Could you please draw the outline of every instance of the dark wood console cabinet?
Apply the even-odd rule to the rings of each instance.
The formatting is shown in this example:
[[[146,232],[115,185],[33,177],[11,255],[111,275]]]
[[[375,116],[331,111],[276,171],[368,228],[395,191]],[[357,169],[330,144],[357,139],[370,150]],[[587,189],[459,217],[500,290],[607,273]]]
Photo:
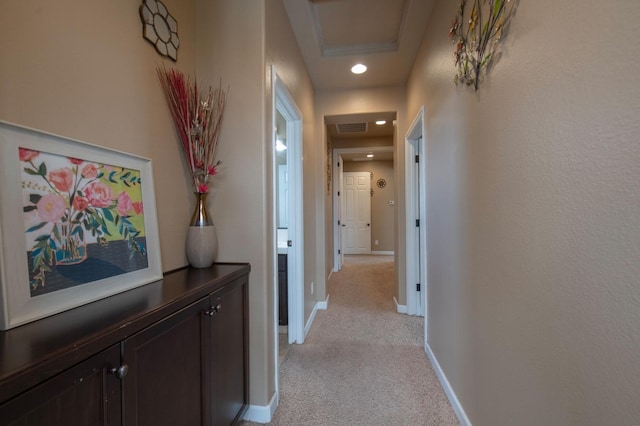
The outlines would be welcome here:
[[[139,426],[186,425],[225,425],[238,423],[248,405],[248,276],[250,269],[249,264],[217,264],[207,269],[182,269],[165,275],[162,280],[31,323],[0,333],[0,425],[5,426],[42,426],[135,425]]]

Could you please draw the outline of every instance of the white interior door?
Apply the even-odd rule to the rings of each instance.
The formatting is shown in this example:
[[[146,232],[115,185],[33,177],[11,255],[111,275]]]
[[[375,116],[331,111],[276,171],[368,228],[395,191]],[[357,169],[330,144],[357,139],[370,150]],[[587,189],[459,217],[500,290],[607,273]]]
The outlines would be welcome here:
[[[338,162],[338,166],[337,168],[338,172],[337,176],[338,180],[338,190],[337,188],[339,194],[344,194],[344,185],[343,160],[342,155],[337,155]],[[340,204],[338,208],[339,215],[338,220],[338,224],[342,224],[343,216],[343,208],[342,203],[343,197],[338,197]],[[341,269],[344,262],[344,250],[339,250],[338,259],[338,263],[337,270]],[[338,225],[338,247],[343,247],[342,240],[343,242],[343,227]]]
[[[343,175],[343,209],[342,222],[343,230],[342,234],[343,238],[343,248],[342,252],[345,254],[371,254],[371,217],[370,172],[345,172]]]

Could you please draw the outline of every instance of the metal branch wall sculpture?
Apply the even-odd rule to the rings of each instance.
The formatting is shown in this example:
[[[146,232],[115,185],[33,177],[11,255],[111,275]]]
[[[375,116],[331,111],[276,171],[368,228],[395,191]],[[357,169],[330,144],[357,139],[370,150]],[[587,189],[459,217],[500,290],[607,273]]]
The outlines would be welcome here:
[[[467,0],[461,0],[458,12],[452,23],[448,37],[456,44],[455,57],[455,63],[457,70],[454,80],[456,84],[465,84],[469,86],[473,85],[477,92],[480,77],[486,72],[495,56],[496,46],[501,40],[513,12],[516,0],[473,0],[473,5],[469,14],[465,16]]]

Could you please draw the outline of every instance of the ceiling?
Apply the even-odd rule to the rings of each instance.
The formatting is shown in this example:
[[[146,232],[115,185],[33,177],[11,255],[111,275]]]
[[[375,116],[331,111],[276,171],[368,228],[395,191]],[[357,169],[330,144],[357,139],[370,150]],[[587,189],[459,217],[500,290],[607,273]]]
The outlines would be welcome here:
[[[315,90],[337,90],[397,86],[405,85],[421,43],[432,6],[433,0],[282,0]],[[373,112],[364,114],[325,116],[328,136],[335,140],[340,139],[345,147],[352,141],[353,146],[363,146],[357,140],[388,137],[391,146],[394,137],[396,112]],[[349,70],[355,63],[363,63],[369,68],[364,74],[356,75]],[[378,120],[386,120],[386,124],[381,126],[374,124]],[[392,153],[386,153],[384,159],[392,159]],[[354,158],[364,157],[361,153],[355,153]],[[348,154],[344,161],[352,160]]]
[[[375,156],[371,158],[366,157],[367,153],[342,153],[341,155],[344,162],[355,162],[378,161],[393,161],[393,152],[371,152]]]
[[[423,37],[433,0],[282,0],[313,84],[315,90],[332,90],[405,85],[407,79]],[[364,74],[356,75],[349,71],[355,63],[363,63],[369,68]]]
[[[344,162],[357,161],[376,161],[393,160],[393,152],[392,148],[394,139],[396,112],[377,112],[373,113],[367,113],[324,116],[328,136],[332,141],[333,148],[342,148],[342,157]],[[367,153],[375,154],[373,158],[366,158]],[[371,151],[363,151],[365,147],[374,147]],[[389,148],[389,151],[381,152],[381,147]],[[349,148],[354,148],[353,152],[343,152]],[[381,120],[386,122],[380,125],[375,123]]]
[[[374,138],[392,138],[394,135],[394,123],[396,116],[396,112],[379,112],[377,113],[368,113],[341,115],[325,116],[325,123],[327,126],[327,134],[333,139],[351,139]],[[375,123],[380,120],[385,121],[385,124],[379,125]]]

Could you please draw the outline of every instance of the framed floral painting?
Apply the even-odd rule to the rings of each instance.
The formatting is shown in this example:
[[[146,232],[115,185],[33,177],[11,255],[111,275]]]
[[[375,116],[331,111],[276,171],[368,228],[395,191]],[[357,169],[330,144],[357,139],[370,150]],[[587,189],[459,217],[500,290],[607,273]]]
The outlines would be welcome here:
[[[162,278],[151,160],[22,127],[0,122],[0,241],[0,329],[4,330],[157,280]]]

